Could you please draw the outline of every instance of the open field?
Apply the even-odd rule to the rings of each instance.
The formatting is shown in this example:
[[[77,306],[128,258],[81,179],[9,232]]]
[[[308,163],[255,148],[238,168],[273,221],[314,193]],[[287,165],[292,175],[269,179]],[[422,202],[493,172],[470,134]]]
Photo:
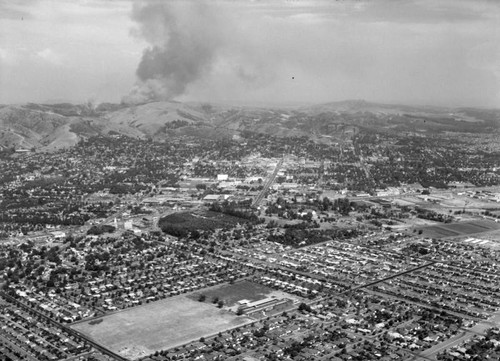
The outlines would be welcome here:
[[[225,285],[218,288],[214,288],[200,292],[194,293],[190,296],[196,301],[201,294],[206,295],[206,302],[211,303],[214,298],[216,297],[224,301],[224,305],[230,307],[236,304],[238,300],[246,299],[251,301],[255,301],[263,299],[269,296],[273,291],[272,288],[249,281],[240,281],[242,282],[237,282],[231,285]]]
[[[475,221],[467,222],[435,225],[428,227],[422,229],[425,236],[437,238],[466,235],[492,231],[493,230],[500,229],[500,224],[491,221],[485,220]]]
[[[226,329],[247,323],[249,319],[243,316],[237,316],[230,312],[222,310],[211,304],[198,302],[183,296],[178,296],[137,307],[105,316],[102,322],[92,325],[88,322],[77,323],[71,327],[105,346],[124,357],[134,360],[157,351],[174,347],[192,340],[197,340],[201,337],[210,335]]]

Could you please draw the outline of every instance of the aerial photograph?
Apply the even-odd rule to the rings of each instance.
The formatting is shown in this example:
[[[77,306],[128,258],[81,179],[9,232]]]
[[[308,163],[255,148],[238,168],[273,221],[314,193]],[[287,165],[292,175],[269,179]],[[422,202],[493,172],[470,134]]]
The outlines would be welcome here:
[[[0,0],[0,361],[268,361],[500,361],[500,0]]]

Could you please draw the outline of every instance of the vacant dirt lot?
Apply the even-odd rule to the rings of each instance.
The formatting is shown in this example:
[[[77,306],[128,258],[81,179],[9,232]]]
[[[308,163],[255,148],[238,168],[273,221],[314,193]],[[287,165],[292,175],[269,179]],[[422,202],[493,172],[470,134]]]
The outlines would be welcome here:
[[[195,301],[183,296],[178,296],[112,314],[104,317],[102,322],[92,325],[87,322],[76,324],[72,328],[87,335],[97,342],[124,356],[133,360],[160,350],[174,347],[192,340],[196,340],[203,336],[207,336],[223,330],[247,323],[249,319],[243,316],[236,316],[232,313],[219,309],[214,305]]]

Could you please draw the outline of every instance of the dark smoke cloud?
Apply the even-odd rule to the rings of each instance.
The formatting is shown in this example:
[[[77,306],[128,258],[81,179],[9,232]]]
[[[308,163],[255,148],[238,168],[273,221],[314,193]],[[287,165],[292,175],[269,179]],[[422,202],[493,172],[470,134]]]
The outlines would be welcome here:
[[[156,100],[168,100],[185,93],[187,87],[205,73],[210,71],[218,48],[222,41],[221,34],[217,31],[217,8],[202,1],[150,1],[133,5],[132,19],[138,24],[138,28],[133,31],[135,35],[147,41],[151,45],[144,50],[141,61],[136,71],[138,82],[129,95],[122,100],[127,103],[139,103]]]

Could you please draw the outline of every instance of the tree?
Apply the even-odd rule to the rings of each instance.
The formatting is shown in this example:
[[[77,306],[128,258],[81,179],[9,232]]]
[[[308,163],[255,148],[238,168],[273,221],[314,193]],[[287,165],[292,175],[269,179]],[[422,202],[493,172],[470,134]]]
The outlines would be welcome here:
[[[298,308],[299,311],[304,311],[311,312],[311,310],[312,310],[310,306],[303,302],[301,303],[300,304]]]
[[[202,294],[200,294],[198,298],[199,303],[200,302],[204,302],[206,299],[206,295]]]
[[[217,303],[217,307],[220,308],[221,308],[225,305],[224,304],[223,300],[219,300]]]

